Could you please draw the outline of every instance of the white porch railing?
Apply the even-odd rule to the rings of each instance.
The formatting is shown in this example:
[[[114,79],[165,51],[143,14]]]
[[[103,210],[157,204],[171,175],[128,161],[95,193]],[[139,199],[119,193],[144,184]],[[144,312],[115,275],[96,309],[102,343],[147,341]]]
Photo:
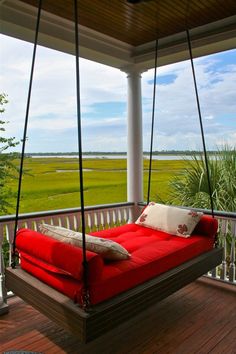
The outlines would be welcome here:
[[[219,212],[216,216],[218,220],[219,226],[218,233],[219,245],[224,248],[224,252],[223,257],[222,264],[217,267],[207,274],[213,278],[222,280],[236,285],[236,250],[235,246],[236,236],[236,213],[227,213],[229,214]]]
[[[100,205],[89,207],[85,207],[85,221],[87,232],[97,231],[103,229],[121,225],[126,223],[132,219],[133,209],[134,203],[118,203],[120,204]],[[26,214],[22,214],[19,216],[18,229],[23,228],[28,228],[37,231],[40,223],[44,223],[61,226],[75,230],[81,230],[81,212],[80,208],[75,208],[71,209],[66,209]],[[15,218],[13,214],[9,216],[0,217],[0,251],[4,245],[6,249],[6,242],[9,248],[8,253],[8,265],[12,264],[11,263],[12,245],[14,237]]]
[[[236,214],[232,213],[216,212],[215,214],[219,224],[219,244],[224,247],[224,255],[222,264],[207,274],[212,278],[236,285],[235,252],[236,228]],[[141,210],[143,203],[138,208],[132,203],[118,203],[120,204],[101,205],[85,208],[85,219],[88,233],[94,231],[121,225],[134,220],[136,217],[137,209]],[[57,225],[77,230],[81,229],[81,219],[80,208],[67,209],[26,214],[21,214],[19,217],[18,228],[26,227],[37,231],[39,224],[43,222],[50,224]],[[0,313],[6,310],[6,294],[4,286],[4,262],[7,267],[11,264],[12,244],[14,236],[14,231],[15,215],[0,217],[0,304]],[[204,210],[208,215],[210,211]]]

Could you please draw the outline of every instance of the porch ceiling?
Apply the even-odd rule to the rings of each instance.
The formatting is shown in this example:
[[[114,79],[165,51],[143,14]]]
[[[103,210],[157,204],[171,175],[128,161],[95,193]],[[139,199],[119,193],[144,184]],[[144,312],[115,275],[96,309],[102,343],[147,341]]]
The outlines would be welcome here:
[[[103,0],[84,0],[78,2],[79,23],[82,25],[126,43],[133,46],[138,46],[153,41],[156,37],[161,38],[166,37],[184,31],[187,25],[189,29],[214,22],[236,14],[236,0],[209,0],[205,1],[193,0],[189,1],[177,0],[150,0],[135,4],[128,3],[127,0],[115,0],[111,1]],[[57,0],[44,0],[43,7],[47,12],[52,13],[60,17],[73,21],[73,1],[69,0]],[[39,0],[20,0],[30,5],[37,6]]]
[[[185,31],[186,27],[192,30],[193,48],[197,49],[194,54],[198,56],[236,47],[236,0],[209,0],[205,1],[195,0],[186,1],[180,0],[154,0],[144,1],[138,4],[131,4],[124,0],[84,0],[79,2],[79,20],[81,31],[81,56],[110,65],[121,68],[135,64],[141,68],[146,69],[153,65],[153,58],[154,42],[156,38],[160,38],[160,65],[186,59]],[[44,13],[42,19],[40,44],[67,52],[73,53],[73,0],[43,0]],[[10,35],[27,40],[32,40],[32,32],[35,26],[34,20],[36,12],[37,0],[2,0],[0,3],[2,8],[1,13],[1,32]]]

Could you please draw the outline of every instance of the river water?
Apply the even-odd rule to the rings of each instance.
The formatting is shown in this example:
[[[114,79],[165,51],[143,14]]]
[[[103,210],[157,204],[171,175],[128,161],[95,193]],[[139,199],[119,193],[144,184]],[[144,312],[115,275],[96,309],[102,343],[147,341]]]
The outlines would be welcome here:
[[[153,155],[152,159],[155,160],[174,160],[191,159],[191,156],[189,155]],[[105,155],[83,155],[83,158],[86,159],[125,159],[128,157],[125,155],[113,155],[111,154],[107,155],[103,154]],[[46,155],[42,156],[38,155],[33,155],[32,158],[78,158],[78,156],[76,155]],[[149,159],[149,156],[147,155],[143,155],[144,159]]]

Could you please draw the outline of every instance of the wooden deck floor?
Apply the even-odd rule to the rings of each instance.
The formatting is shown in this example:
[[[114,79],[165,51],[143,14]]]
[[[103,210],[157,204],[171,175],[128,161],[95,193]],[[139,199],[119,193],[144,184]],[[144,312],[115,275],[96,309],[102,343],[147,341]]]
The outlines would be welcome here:
[[[210,282],[205,280],[192,283],[130,321],[106,334],[95,341],[86,345],[81,345],[76,338],[63,330],[17,297],[9,299],[10,310],[9,314],[0,317],[0,352],[15,350],[39,351],[45,354],[76,353],[116,354],[114,353],[150,354],[154,353],[161,354],[173,353],[178,354],[203,354],[207,353],[222,354],[236,354],[236,287],[213,285],[217,282]]]

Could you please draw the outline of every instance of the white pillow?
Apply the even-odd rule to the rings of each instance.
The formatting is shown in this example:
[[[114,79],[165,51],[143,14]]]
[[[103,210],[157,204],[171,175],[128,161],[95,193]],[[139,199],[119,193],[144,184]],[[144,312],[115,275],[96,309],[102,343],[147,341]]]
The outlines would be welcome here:
[[[100,254],[104,258],[111,260],[124,260],[130,258],[128,251],[119,244],[111,240],[97,237],[86,234],[86,249],[95,253]],[[41,233],[51,237],[60,241],[66,243],[82,248],[82,233],[73,231],[62,227],[45,224],[40,224],[39,229]]]
[[[152,202],[150,202],[135,223],[139,225],[166,232],[173,235],[184,237],[186,238],[190,236],[200,219],[203,213],[193,211],[188,209],[184,209],[176,207],[168,206]]]

